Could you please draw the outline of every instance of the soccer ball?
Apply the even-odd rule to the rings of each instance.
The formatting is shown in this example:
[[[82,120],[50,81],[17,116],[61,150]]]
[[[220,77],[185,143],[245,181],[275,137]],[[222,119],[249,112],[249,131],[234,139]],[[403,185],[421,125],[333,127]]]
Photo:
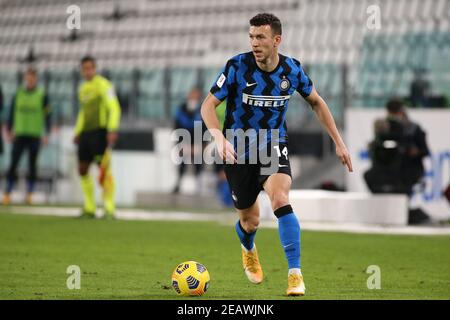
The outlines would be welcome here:
[[[188,261],[180,264],[176,267],[172,275],[172,285],[178,295],[187,296],[200,296],[204,294],[207,290],[209,286],[210,276],[208,271],[205,266],[200,263],[193,261]]]

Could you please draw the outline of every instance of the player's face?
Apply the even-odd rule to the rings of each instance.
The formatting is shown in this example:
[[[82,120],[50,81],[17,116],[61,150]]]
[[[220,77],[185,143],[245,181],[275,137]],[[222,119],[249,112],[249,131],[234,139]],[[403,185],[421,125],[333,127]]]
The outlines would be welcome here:
[[[36,74],[28,72],[29,73],[26,73],[24,78],[25,82],[25,85],[27,89],[33,89],[37,84],[38,79]]]
[[[259,62],[265,62],[268,58],[273,56],[277,52],[277,48],[281,40],[281,35],[274,35],[270,26],[271,25],[264,25],[262,26],[250,26],[249,33],[250,42],[255,59]]]
[[[84,79],[89,81],[90,80],[94,77],[96,73],[96,69],[95,64],[91,61],[85,61],[81,66],[81,73]]]
[[[201,92],[199,91],[200,90],[194,89],[190,91],[188,95],[188,100],[199,101],[201,97]]]

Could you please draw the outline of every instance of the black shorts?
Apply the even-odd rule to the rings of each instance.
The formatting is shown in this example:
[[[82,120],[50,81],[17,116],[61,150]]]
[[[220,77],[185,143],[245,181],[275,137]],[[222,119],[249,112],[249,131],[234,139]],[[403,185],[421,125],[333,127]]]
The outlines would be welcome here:
[[[78,150],[78,160],[81,162],[86,162],[90,163],[94,161],[100,163],[107,146],[107,133],[106,129],[98,129],[100,130],[95,130],[81,133],[79,141]]]
[[[277,146],[274,147],[278,150],[272,150],[272,152],[276,152],[278,160],[277,163],[271,164],[264,164],[260,163],[254,164],[225,164],[225,172],[232,194],[235,207],[242,210],[248,208],[254,204],[261,190],[263,190],[263,185],[269,176],[276,173],[283,173],[292,177],[291,173],[290,162],[288,156],[288,148],[287,143],[281,143]],[[275,167],[269,170],[272,164]],[[267,173],[262,169],[266,169]]]

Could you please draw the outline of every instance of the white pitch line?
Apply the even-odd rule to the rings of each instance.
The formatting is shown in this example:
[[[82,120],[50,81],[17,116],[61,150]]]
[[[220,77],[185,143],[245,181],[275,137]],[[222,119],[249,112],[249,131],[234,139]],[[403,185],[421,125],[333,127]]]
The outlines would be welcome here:
[[[215,214],[211,213],[198,213],[175,211],[152,211],[141,209],[118,209],[116,212],[115,217],[120,220],[173,220],[196,221],[220,221],[227,218],[228,214],[219,213]],[[11,206],[2,211],[6,213],[19,214],[41,215],[45,216],[76,217],[80,215],[80,209],[71,207],[53,207],[41,206],[37,207],[29,206]],[[96,217],[100,218],[102,215],[100,209],[96,213]]]
[[[450,226],[395,226],[365,225],[349,223],[338,223],[340,224],[328,223],[306,222],[300,219],[301,229],[315,231],[341,232],[398,235],[450,235]],[[120,220],[145,220],[180,221],[214,221],[230,225],[234,223],[238,216],[230,209],[230,213],[198,213],[174,211],[152,211],[141,209],[118,209],[116,212],[116,218]],[[77,217],[80,213],[80,209],[71,207],[47,207],[41,206],[37,207],[27,206],[11,206],[2,208],[5,213],[68,217]],[[261,220],[261,228],[278,228],[277,222],[272,220]],[[95,216],[101,217],[100,210]]]

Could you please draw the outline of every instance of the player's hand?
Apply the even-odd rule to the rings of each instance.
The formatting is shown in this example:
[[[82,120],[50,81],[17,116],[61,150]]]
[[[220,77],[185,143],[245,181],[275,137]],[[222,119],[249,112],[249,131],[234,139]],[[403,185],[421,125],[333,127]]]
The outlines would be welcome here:
[[[352,164],[351,160],[350,155],[345,145],[341,145],[343,146],[336,146],[336,154],[340,160],[343,165],[346,165],[349,171],[349,172],[353,172]]]
[[[118,133],[116,132],[108,132],[107,135],[107,142],[109,147],[113,146],[116,142],[118,138]]]
[[[227,140],[223,136],[216,139],[215,140],[215,141],[219,155],[224,162],[233,164],[237,162],[237,156],[234,149],[233,145]]]
[[[78,145],[80,140],[80,139],[79,135],[75,136],[74,135],[73,142],[74,144]]]
[[[44,135],[41,140],[42,140],[42,143],[44,146],[48,145],[49,139],[48,135]]]
[[[13,142],[15,139],[15,133],[12,131],[7,131],[7,138],[8,142]]]

